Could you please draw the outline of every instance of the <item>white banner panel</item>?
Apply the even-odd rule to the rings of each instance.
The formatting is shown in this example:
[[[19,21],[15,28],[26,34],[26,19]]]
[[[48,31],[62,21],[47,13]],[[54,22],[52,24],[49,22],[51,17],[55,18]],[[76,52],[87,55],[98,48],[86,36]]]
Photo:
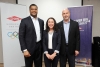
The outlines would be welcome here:
[[[4,3],[0,3],[1,17],[1,21],[2,35],[2,39],[3,53],[3,57],[4,67],[20,67],[25,66],[24,59],[23,55],[20,49],[20,46],[18,36],[18,31],[20,22],[22,18],[26,17],[26,6],[21,5],[9,4]]]

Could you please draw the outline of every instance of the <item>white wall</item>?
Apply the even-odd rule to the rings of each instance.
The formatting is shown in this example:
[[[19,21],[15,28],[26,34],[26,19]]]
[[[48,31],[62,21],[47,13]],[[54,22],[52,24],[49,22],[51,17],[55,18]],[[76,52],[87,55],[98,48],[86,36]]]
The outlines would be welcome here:
[[[37,5],[39,9],[38,12],[38,16],[44,20],[45,21],[50,17],[54,17],[56,20],[58,22],[62,20],[62,10],[70,6],[81,6],[81,0],[18,0],[18,4],[22,4],[27,6],[27,15],[29,15],[29,5],[34,3],[35,4]]]
[[[11,3],[16,4],[16,0],[0,0],[0,2]]]
[[[2,43],[1,34],[1,19],[0,21],[0,63],[3,63],[3,53],[2,48],[2,44],[1,41]],[[16,4],[16,0],[0,0],[0,2],[11,3]]]
[[[3,56],[2,45],[2,40],[1,37],[2,39],[1,32],[1,18],[0,20],[0,63],[3,63]]]
[[[100,36],[100,0],[83,0],[83,4],[86,5],[93,5],[93,18],[92,31],[92,37],[96,36]]]

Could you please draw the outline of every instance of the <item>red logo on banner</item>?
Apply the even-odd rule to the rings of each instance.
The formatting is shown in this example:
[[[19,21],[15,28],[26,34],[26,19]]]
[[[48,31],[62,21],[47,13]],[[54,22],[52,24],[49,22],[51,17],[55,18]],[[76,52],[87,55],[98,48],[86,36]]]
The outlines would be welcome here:
[[[22,19],[16,16],[13,16],[11,17],[6,18],[13,21],[17,21]]]

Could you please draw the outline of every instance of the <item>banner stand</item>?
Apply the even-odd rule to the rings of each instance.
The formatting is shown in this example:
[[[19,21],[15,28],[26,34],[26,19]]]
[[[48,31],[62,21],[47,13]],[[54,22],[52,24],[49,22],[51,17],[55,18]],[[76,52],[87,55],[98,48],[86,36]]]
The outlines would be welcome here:
[[[21,19],[27,16],[26,13],[27,15],[26,10],[26,6],[22,5],[15,4],[1,3],[0,4],[0,10],[1,18],[0,16],[1,22],[1,28],[2,32],[1,30],[2,34],[2,41],[3,55],[3,59],[4,67],[20,67],[25,66],[24,59],[23,55],[21,51],[18,37],[18,33],[19,25],[21,21]]]
[[[77,21],[79,23],[80,35],[80,42],[81,40],[80,45],[80,54],[76,57],[75,62],[76,65],[81,65],[85,67],[88,67],[86,66],[91,67],[92,67],[92,65],[91,60],[92,62],[91,57],[92,53],[91,55],[92,51],[91,53],[92,49],[92,21],[93,17],[92,19],[93,15],[93,6],[82,6],[80,7],[72,7],[68,8],[71,14],[71,19]]]

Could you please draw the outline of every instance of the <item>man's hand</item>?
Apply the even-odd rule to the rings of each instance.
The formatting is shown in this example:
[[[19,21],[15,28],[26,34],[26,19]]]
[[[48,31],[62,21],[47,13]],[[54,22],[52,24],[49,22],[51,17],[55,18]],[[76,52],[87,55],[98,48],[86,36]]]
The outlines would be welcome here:
[[[28,51],[24,51],[24,53],[23,53],[25,57],[30,57],[31,56],[29,52]]]
[[[75,50],[75,56],[78,56],[79,52],[80,51]]]
[[[50,58],[50,54],[46,53],[46,56],[49,60]]]

